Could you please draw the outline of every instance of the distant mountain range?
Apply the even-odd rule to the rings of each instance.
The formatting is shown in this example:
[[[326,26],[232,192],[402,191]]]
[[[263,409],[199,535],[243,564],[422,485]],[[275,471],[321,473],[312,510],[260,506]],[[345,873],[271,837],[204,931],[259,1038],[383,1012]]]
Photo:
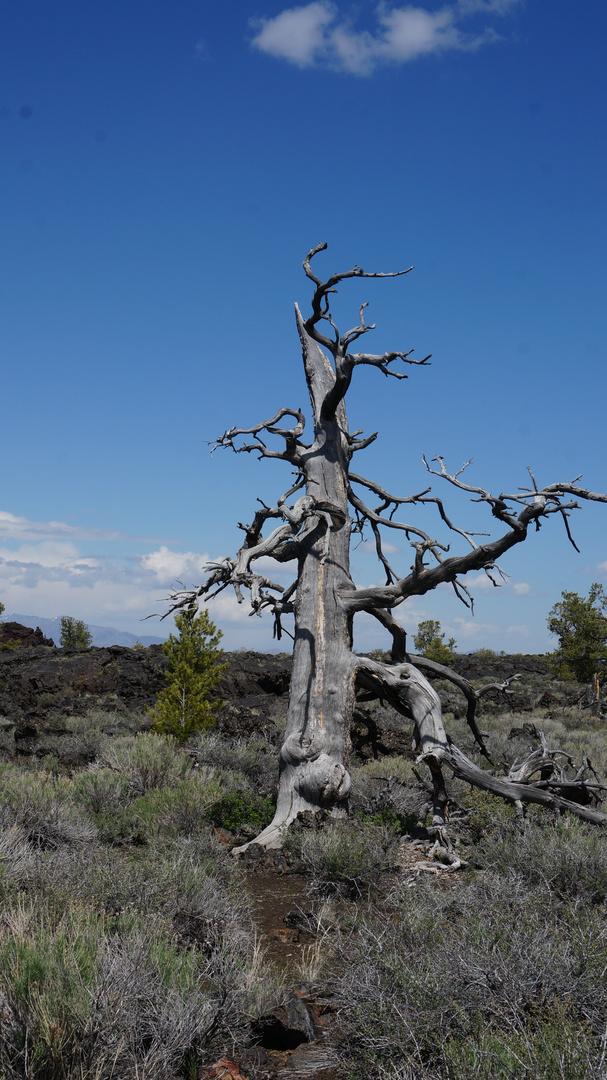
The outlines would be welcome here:
[[[110,627],[105,627],[87,624],[93,639],[93,645],[101,647],[106,646],[117,645],[132,647],[137,641],[146,646],[153,644],[160,644],[166,639],[147,635],[137,635]],[[3,613],[2,622],[17,622],[33,629],[39,626],[45,637],[52,638],[57,646],[59,645],[61,630],[61,617],[47,618],[29,615]]]

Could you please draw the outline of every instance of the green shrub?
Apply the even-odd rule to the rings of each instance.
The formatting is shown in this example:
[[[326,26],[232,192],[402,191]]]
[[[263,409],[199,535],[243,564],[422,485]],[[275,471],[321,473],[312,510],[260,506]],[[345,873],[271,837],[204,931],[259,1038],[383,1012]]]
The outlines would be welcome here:
[[[179,782],[191,771],[192,762],[172,737],[151,732],[140,733],[135,737],[130,736],[114,737],[107,740],[99,755],[99,764],[123,774],[129,778],[131,789],[135,794],[142,794],[154,788],[159,788]]]
[[[102,744],[103,738],[102,733],[92,730],[72,734],[56,735],[41,735],[38,744],[38,752],[47,755],[51,755],[66,768],[75,768],[90,764],[97,755]]]
[[[458,796],[458,802],[467,813],[467,817],[463,829],[465,837],[476,844],[485,837],[497,833],[501,836],[501,827],[516,824],[516,813],[513,805],[490,794],[478,788],[466,787],[463,793]]]
[[[87,648],[91,646],[93,641],[93,637],[83,620],[79,620],[69,616],[61,616],[60,647],[72,647]]]
[[[429,619],[419,623],[417,632],[414,636],[414,643],[416,648],[424,657],[446,666],[452,666],[455,657],[456,641],[453,637],[445,641],[445,635],[441,630],[440,621]]]
[[[96,827],[87,813],[73,802],[71,781],[44,774],[26,773],[10,766],[3,774],[3,804],[0,817],[0,821],[9,826],[15,824],[20,826],[32,846],[48,850],[64,844],[77,844],[90,842],[97,837]]]
[[[107,812],[100,812],[93,815],[93,819],[98,832],[99,839],[104,843],[114,845],[141,845],[147,843],[147,838],[140,819],[136,817],[130,806]]]
[[[518,874],[531,886],[543,886],[561,899],[580,899],[595,904],[607,901],[607,850],[604,833],[571,817],[563,817],[553,825],[527,822],[523,830],[519,824],[502,827],[487,838],[481,848],[483,864],[504,875]]]
[[[127,777],[110,769],[100,769],[80,773],[73,779],[73,787],[74,799],[93,814],[106,814],[111,813],[123,807],[128,800],[129,782]]]
[[[350,803],[352,813],[367,823],[386,827],[394,832],[404,834],[416,825],[421,808],[427,801],[427,793],[421,789],[420,782],[413,773],[411,763],[401,757],[369,762],[364,766],[352,770],[352,785]]]
[[[277,792],[278,774],[277,751],[268,741],[260,739],[233,739],[214,733],[203,733],[192,741],[188,748],[199,764],[221,769],[225,774],[223,779],[227,783],[229,775],[244,776],[263,796],[275,796]]]
[[[144,923],[130,916],[113,919],[86,908],[70,907],[57,922],[53,917],[23,906],[7,913],[0,943],[0,982],[3,1004],[3,1029],[0,1064],[10,1076],[26,1075],[16,1071],[24,1057],[29,1061],[29,1075],[50,1080],[139,1075],[160,1080],[174,1075],[185,1055],[210,1026],[215,1009],[211,998],[200,991],[200,965],[195,954],[170,945],[158,920],[148,918]]]
[[[365,825],[370,825],[382,827],[397,835],[403,835],[408,833],[418,824],[418,815],[415,813],[404,814],[397,811],[391,807],[385,807],[370,814],[364,814],[361,819]]]
[[[268,797],[261,796],[253,792],[245,790],[233,790],[214,803],[209,813],[209,817],[214,825],[223,827],[235,832],[245,824],[252,826],[260,831],[272,821],[275,811],[275,801]]]
[[[320,830],[290,830],[287,834],[285,845],[287,851],[299,858],[303,867],[311,877],[311,889],[319,895],[326,896],[334,893],[353,898],[368,893],[372,885],[376,884],[381,874],[393,865],[397,847],[397,839],[391,830],[374,825],[361,826],[357,821],[333,821]]]
[[[247,903],[239,886],[240,868],[213,835],[209,825],[192,837],[169,838],[157,836],[147,846],[98,845],[76,850],[59,849],[46,853],[35,853],[37,884],[48,908],[60,913],[74,903],[109,912],[132,911],[142,915],[159,914],[171,921],[186,898],[203,896],[210,910],[221,908],[223,920],[231,925],[240,917],[244,930],[248,928]],[[211,893],[215,898],[211,904]]]
[[[342,941],[336,990],[341,994],[351,1075],[358,1077],[400,1076],[418,1080],[486,1080],[537,1077],[546,1080],[601,1076],[601,1050],[607,994],[604,971],[607,960],[607,926],[597,909],[582,912],[577,904],[565,909],[544,887],[529,888],[518,877],[504,878],[487,871],[481,880],[462,882],[456,890],[404,882],[395,888],[389,910],[373,912],[358,920],[357,933]]]
[[[223,792],[221,786],[215,779],[211,770],[197,770],[195,774],[178,782],[174,787],[150,790],[134,802],[131,809],[133,815],[150,834],[177,835],[191,835],[207,825],[210,809],[212,814],[220,803]]]
[[[445,1065],[450,1080],[514,1080],[587,1080],[601,1077],[596,1040],[588,1023],[575,1015],[566,1002],[555,1002],[536,1013],[531,1024],[522,1022],[509,1030],[502,1030],[495,1024],[479,1023],[476,1035],[463,1040],[447,1039],[444,1050]]]
[[[9,640],[0,644],[0,652],[13,652],[19,649],[21,645],[21,641],[18,639],[9,639]]]
[[[589,597],[585,598],[572,591],[563,591],[561,601],[555,604],[549,613],[547,622],[549,631],[558,638],[558,650],[548,658],[554,673],[565,680],[591,681],[597,672],[605,680],[604,664],[607,659],[607,597],[601,584],[595,583],[590,586]]]
[[[93,706],[87,710],[86,714],[58,717],[53,717],[52,723],[55,728],[60,724],[67,731],[77,734],[91,733],[96,734],[135,734],[143,729],[149,729],[149,724],[146,724],[145,714]]]
[[[0,889],[14,883],[20,884],[33,869],[34,855],[25,830],[20,825],[13,825],[8,827],[0,828]]]

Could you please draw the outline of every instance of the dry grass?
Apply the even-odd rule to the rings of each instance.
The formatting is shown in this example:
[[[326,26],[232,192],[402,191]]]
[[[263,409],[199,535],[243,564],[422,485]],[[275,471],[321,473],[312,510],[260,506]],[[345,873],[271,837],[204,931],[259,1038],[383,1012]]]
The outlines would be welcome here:
[[[76,740],[95,757],[86,767],[71,767],[55,747],[44,760],[24,759],[0,766],[3,800],[0,816],[0,1075],[5,1080],[170,1080],[195,1076],[201,1065],[246,1040],[251,1021],[266,1012],[278,986],[255,937],[243,872],[216,840],[210,823],[215,807],[267,799],[276,786],[276,752],[268,743],[203,735],[184,749],[162,735],[130,734],[123,714],[97,713],[90,718],[70,718],[56,740]],[[353,767],[352,816],[348,821],[291,833],[286,844],[313,891],[308,929],[314,936],[301,953],[291,979],[320,987],[339,1003],[348,1080],[606,1080],[607,858],[604,832],[533,808],[522,825],[509,805],[451,779],[447,788],[462,811],[449,826],[470,868],[462,873],[426,878],[395,868],[395,853],[407,831],[418,834],[428,801],[424,773],[406,758],[388,758]],[[529,734],[510,737],[511,729],[532,723],[579,762],[586,750],[600,776],[607,772],[607,726],[574,708],[517,714],[492,708],[479,717],[496,764],[506,767],[528,748]],[[447,720],[454,741],[485,767],[463,719]]]
[[[119,1080],[134,1077],[161,1080],[195,1074],[202,1060],[247,1029],[248,1021],[268,1005],[263,955],[256,939],[239,867],[216,841],[206,817],[210,807],[226,793],[214,769],[199,766],[170,739],[148,734],[133,736],[103,734],[97,762],[69,777],[54,757],[3,766],[1,776],[4,798],[0,819],[0,1074],[4,1080]]]

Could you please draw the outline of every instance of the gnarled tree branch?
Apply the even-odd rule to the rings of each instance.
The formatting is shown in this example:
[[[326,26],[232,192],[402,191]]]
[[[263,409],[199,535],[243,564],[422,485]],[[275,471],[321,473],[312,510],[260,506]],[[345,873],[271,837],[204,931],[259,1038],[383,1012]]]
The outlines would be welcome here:
[[[280,616],[293,608],[272,593],[284,593],[282,586],[251,570],[251,564],[257,559],[269,556],[282,563],[295,559],[299,553],[297,537],[305,522],[312,518],[323,521],[327,535],[331,529],[343,525],[343,516],[338,507],[306,495],[300,498],[291,509],[282,499],[277,507],[264,507],[256,513],[253,525],[241,526],[246,534],[246,540],[235,558],[226,558],[206,565],[209,575],[206,581],[196,589],[174,591],[169,598],[170,607],[163,618],[172,612],[191,605],[201,598],[210,599],[231,584],[240,604],[244,599],[242,588],[249,589],[252,613],[259,614],[262,608],[269,607],[277,620],[275,627],[280,637]],[[280,525],[264,540],[261,535],[263,526],[269,518],[282,518],[284,523]]]
[[[433,824],[442,829],[445,824],[437,813],[438,775],[446,764],[457,777],[516,804],[529,802],[572,813],[582,819],[595,824],[607,825],[607,814],[565,798],[536,784],[522,782],[508,777],[496,777],[477,766],[448,740],[443,726],[438,696],[424,677],[415,667],[406,663],[391,667],[364,657],[359,657],[356,673],[357,683],[367,689],[372,689],[405,715],[409,715],[414,721],[420,754],[417,760],[425,763],[431,768],[435,789],[435,813]]]
[[[332,354],[335,364],[335,382],[324,398],[321,413],[325,420],[333,421],[338,406],[345,396],[349,387],[353,371],[356,366],[364,365],[377,367],[386,375],[400,379],[407,378],[406,374],[392,370],[391,366],[398,358],[405,363],[420,366],[428,363],[430,355],[419,361],[411,359],[412,349],[406,352],[394,351],[379,355],[367,353],[348,354],[348,346],[357,339],[375,329],[375,324],[366,325],[364,321],[364,310],[368,305],[363,303],[359,310],[359,324],[341,336],[334,323],[329,309],[329,296],[337,291],[336,286],[342,281],[352,278],[383,278],[400,277],[414,268],[390,273],[370,273],[357,266],[349,271],[333,275],[324,283],[312,272],[310,264],[314,256],[328,247],[323,243],[310,250],[303,263],[304,272],[317,285],[312,300],[312,314],[304,323],[307,334]],[[324,321],[329,324],[333,332],[331,336],[322,333],[318,325]]]
[[[423,594],[446,582],[462,588],[458,578],[474,570],[498,570],[497,559],[506,551],[526,539],[529,525],[534,522],[538,530],[542,519],[556,513],[564,513],[570,509],[579,508],[577,503],[560,503],[560,497],[574,485],[555,484],[518,496],[493,496],[483,489],[466,486],[458,480],[458,474],[451,476],[445,472],[445,478],[457,487],[479,494],[479,500],[489,504],[495,517],[509,526],[509,531],[495,540],[476,546],[468,553],[443,559],[437,552],[438,545],[428,537],[423,541],[424,549],[419,548],[415,564],[409,575],[383,587],[356,590],[343,598],[352,612],[378,607],[390,607],[405,597]],[[424,565],[424,554],[428,549],[439,561],[439,565],[429,568]],[[371,519],[386,525],[386,519],[380,519],[365,507],[364,512]],[[509,502],[516,502],[520,509],[518,514],[509,507]],[[601,499],[593,492],[588,497],[607,502],[607,497]],[[579,498],[586,498],[584,490],[577,488]]]
[[[308,447],[301,445],[299,441],[305,426],[305,418],[301,410],[281,408],[275,416],[248,429],[231,428],[219,437],[211,449],[211,454],[219,447],[229,447],[237,453],[259,452],[260,457],[275,458],[286,460],[295,465],[299,465],[301,452]],[[261,437],[263,431],[283,437],[286,445],[284,451],[272,451],[266,446]],[[297,420],[296,426],[289,429],[281,428],[276,425],[285,416],[291,416]],[[244,435],[253,435],[256,441],[252,443],[237,445],[233,440]]]

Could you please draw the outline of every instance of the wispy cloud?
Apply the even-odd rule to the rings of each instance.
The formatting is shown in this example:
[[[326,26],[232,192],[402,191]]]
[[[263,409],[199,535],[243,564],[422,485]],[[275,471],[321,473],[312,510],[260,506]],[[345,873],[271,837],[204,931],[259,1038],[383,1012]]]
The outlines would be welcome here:
[[[531,587],[527,582],[513,582],[507,577],[505,581],[500,578],[499,574],[494,572],[492,576],[482,572],[466,580],[466,583],[473,594],[480,592],[490,592],[497,587],[504,588],[505,591],[517,597],[528,596],[532,593]]]
[[[99,586],[142,590],[142,606],[149,604],[151,591],[157,596],[181,580],[189,586],[199,584],[204,578],[203,566],[210,560],[208,554],[172,550],[164,546],[148,554],[123,557],[113,554],[106,556],[83,556],[72,542],[45,541],[38,544],[25,544],[15,550],[0,547],[0,591],[4,594],[16,589],[36,590],[41,588],[44,582],[54,582],[70,589],[94,589]]]
[[[284,59],[300,67],[325,66],[357,75],[369,75],[380,65],[406,63],[421,56],[449,51],[474,51],[501,38],[493,26],[484,24],[467,31],[459,26],[468,19],[494,18],[506,15],[523,0],[459,0],[433,11],[410,5],[396,8],[382,1],[376,9],[376,26],[372,31],[355,28],[351,19],[341,13],[336,4],[328,0],[315,0],[309,4],[287,8],[276,16],[252,21],[256,33],[252,41],[254,47],[270,55]]]
[[[527,638],[529,634],[529,627],[525,624],[513,624],[506,626],[499,626],[492,624],[484,624],[462,617],[456,617],[452,619],[454,633],[467,644],[477,641],[484,641],[502,634]]]
[[[524,582],[519,582],[512,585],[512,590],[515,596],[526,596],[530,595],[531,591],[531,587],[528,583]]]
[[[140,621],[155,613],[162,616],[168,609],[167,598],[175,586],[196,587],[206,578],[205,566],[218,554],[185,550],[153,538],[128,536],[119,530],[86,528],[59,521],[34,521],[7,511],[0,511],[0,598],[7,611],[31,612],[42,617],[52,617],[66,612],[91,623],[110,624],[137,632]],[[251,620],[249,604],[239,605],[232,590],[226,590],[211,603],[212,618],[226,630],[226,640],[232,648],[248,642],[255,648],[260,625],[257,619]],[[260,561],[260,570],[286,586],[296,572],[296,564],[279,565],[268,559]],[[162,633],[171,629],[170,619],[159,626],[154,620],[146,624],[146,632]],[[125,541],[149,545],[127,555],[123,553]],[[271,644],[271,620],[267,620],[261,646]]]
[[[32,612],[42,617],[51,617],[67,612],[86,621],[103,625],[109,623],[137,631],[139,622],[154,613],[161,615],[169,609],[166,600],[173,588],[183,582],[188,588],[200,584],[205,578],[204,568],[211,558],[207,552],[178,551],[164,544],[145,554],[121,556],[111,551],[104,555],[84,555],[72,540],[55,539],[33,540],[9,547],[10,539],[0,549],[0,598],[8,611]],[[231,589],[212,602],[211,616],[221,626],[231,626],[240,636],[232,645],[242,643],[254,629],[248,604],[239,605]],[[146,624],[146,633],[163,632],[170,629],[172,619],[161,626],[152,621]],[[103,539],[109,539],[108,533],[100,530]]]
[[[32,521],[5,511],[0,511],[0,538],[18,540],[47,540],[56,539],[113,541],[127,539],[146,540],[142,537],[128,537],[119,530],[92,529],[80,526],[72,526],[60,521],[52,521],[48,522]],[[155,538],[149,538],[148,542],[154,542]]]

